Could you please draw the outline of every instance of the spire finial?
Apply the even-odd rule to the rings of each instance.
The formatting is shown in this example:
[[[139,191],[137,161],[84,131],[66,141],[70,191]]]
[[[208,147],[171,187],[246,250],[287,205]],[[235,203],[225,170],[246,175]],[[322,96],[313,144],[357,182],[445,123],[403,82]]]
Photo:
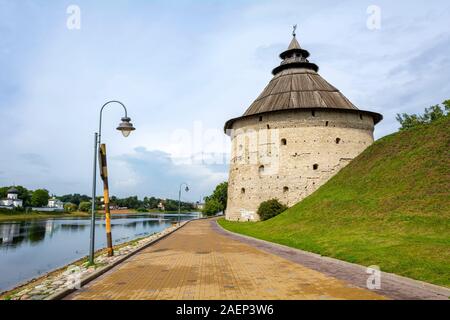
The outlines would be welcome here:
[[[297,24],[296,23],[293,27],[293,34],[292,32],[293,37],[296,37]]]

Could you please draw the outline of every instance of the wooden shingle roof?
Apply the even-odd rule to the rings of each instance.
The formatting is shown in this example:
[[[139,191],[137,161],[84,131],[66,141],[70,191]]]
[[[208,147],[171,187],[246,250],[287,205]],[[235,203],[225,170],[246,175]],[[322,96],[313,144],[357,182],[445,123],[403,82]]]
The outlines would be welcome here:
[[[352,103],[333,86],[323,79],[319,74],[312,70],[301,68],[285,69],[276,75],[270,82],[257,99],[251,105],[244,114],[244,116],[287,109],[310,108],[324,108],[357,109]]]

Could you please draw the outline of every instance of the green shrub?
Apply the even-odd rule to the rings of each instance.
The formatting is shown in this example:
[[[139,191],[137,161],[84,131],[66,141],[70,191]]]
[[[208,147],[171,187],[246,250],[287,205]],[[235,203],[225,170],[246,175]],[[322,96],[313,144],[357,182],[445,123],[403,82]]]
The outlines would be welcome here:
[[[78,208],[79,207],[75,204],[71,203],[68,203],[64,204],[64,210],[66,213],[70,213],[75,212]]]
[[[31,199],[31,203],[33,207],[43,207],[47,205],[50,197],[48,191],[44,189],[38,189],[33,192]]]
[[[216,199],[213,198],[206,201],[205,206],[202,212],[208,216],[212,216],[224,210],[224,208],[220,201]]]
[[[138,212],[143,213],[149,212],[148,209],[141,207],[135,210]]]
[[[282,204],[276,199],[272,199],[261,203],[258,209],[258,214],[261,220],[264,221],[276,216],[284,211],[288,209],[288,207]]]
[[[91,206],[91,202],[81,202],[79,206],[79,210],[83,212],[90,212]]]

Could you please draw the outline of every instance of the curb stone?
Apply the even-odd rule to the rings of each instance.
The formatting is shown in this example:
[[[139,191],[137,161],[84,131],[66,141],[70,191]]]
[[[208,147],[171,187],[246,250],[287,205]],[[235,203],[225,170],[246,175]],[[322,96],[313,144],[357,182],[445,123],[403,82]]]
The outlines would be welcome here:
[[[94,272],[88,276],[81,280],[81,284],[80,288],[114,268],[141,251],[156,243],[182,228],[186,225],[191,222],[200,219],[193,219],[183,223],[173,230],[161,236],[134,250],[127,254],[123,257],[104,267]],[[44,300],[61,300],[72,293],[78,290],[77,288],[71,289],[69,288],[55,293],[43,299]]]
[[[280,244],[271,242],[241,234],[235,233],[224,228],[215,220],[214,225],[228,236],[251,242],[254,244],[258,243],[265,246],[255,246],[259,249],[282,257],[341,280],[349,282],[353,285],[368,290],[367,287],[357,283],[351,278],[355,274],[349,274],[352,270],[363,274],[367,277],[366,271],[367,267],[357,264],[344,261],[329,257]],[[378,290],[373,290],[389,298],[405,300],[418,300],[422,299],[431,300],[448,300],[450,297],[450,289],[425,282],[386,272],[381,271],[382,282],[386,288]],[[320,262],[327,264],[329,269],[333,266],[343,269],[348,269],[338,275],[326,270],[319,270],[310,263],[303,264],[302,261],[294,260],[294,256],[301,257],[301,256],[308,257],[312,260],[316,260],[316,264]],[[348,277],[342,275],[346,272]],[[277,247],[277,252],[273,252]]]

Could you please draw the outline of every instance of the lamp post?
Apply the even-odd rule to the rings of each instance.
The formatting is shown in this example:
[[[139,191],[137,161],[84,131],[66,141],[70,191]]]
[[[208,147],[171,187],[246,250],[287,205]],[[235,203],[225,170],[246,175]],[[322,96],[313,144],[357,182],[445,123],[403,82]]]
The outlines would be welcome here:
[[[99,129],[95,134],[94,152],[93,173],[92,196],[91,219],[90,241],[89,260],[89,264],[94,264],[95,238],[95,216],[96,208],[95,210],[96,194],[96,180],[97,154],[100,149],[101,154],[100,159],[102,164],[101,171],[104,182],[104,197],[106,217],[106,224],[108,248],[110,253],[112,254],[112,241],[110,220],[109,211],[109,197],[107,177],[106,166],[106,149],[105,145],[101,145],[102,117],[104,108],[107,106],[114,103],[121,105],[124,109],[125,115],[121,120],[121,122],[117,128],[117,130],[121,131],[124,137],[128,137],[131,132],[135,130],[127,114],[127,110],[124,104],[120,101],[112,100],[103,105],[100,111]]]
[[[179,193],[178,210],[178,224],[180,224],[181,207],[181,197],[182,187],[185,186],[185,192],[189,192],[189,187],[188,187],[187,183],[181,183],[179,189]]]

